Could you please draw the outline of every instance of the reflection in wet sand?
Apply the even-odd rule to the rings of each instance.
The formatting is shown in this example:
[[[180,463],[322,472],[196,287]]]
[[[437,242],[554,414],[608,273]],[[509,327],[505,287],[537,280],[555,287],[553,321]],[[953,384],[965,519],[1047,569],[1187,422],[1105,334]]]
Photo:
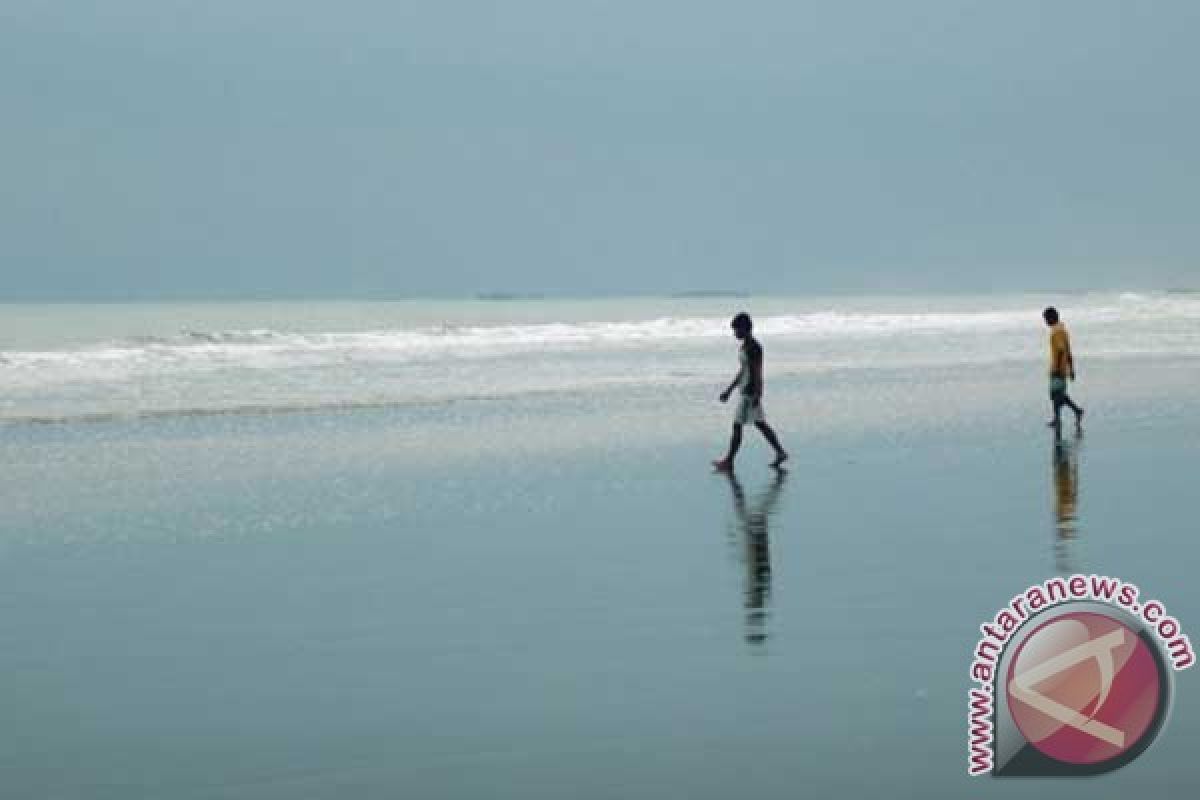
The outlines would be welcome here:
[[[1054,498],[1055,504],[1055,566],[1058,574],[1072,574],[1080,569],[1075,560],[1078,525],[1079,453],[1082,440],[1078,434],[1072,441],[1055,437],[1052,453]]]
[[[732,492],[735,515],[733,534],[738,545],[739,559],[745,567],[744,607],[746,611],[744,639],[751,645],[761,645],[766,642],[772,578],[768,526],[770,516],[775,512],[787,472],[777,468],[770,482],[764,490],[748,498],[739,479],[732,473],[726,473]]]

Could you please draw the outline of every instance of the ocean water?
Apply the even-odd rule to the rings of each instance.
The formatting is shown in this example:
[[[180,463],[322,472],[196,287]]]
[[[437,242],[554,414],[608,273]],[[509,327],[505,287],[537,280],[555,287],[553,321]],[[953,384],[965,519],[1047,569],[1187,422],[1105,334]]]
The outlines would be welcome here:
[[[1200,625],[1194,485],[1200,426],[1200,297],[1184,294],[1056,295],[1076,344],[1080,375],[1071,392],[1089,410],[1085,434],[1057,440],[1047,431],[1043,297],[779,298],[172,306],[8,307],[0,318],[0,659],[9,745],[0,756],[0,794],[20,798],[676,798],[845,796],[1117,798],[1200,786],[1200,690],[1191,671],[1178,675],[1172,719],[1154,748],[1123,770],[1094,780],[1007,782],[966,778],[966,673],[979,626],[1014,592],[1054,574],[1079,571],[1122,576],[1162,599],[1190,634]],[[750,433],[734,480],[707,469],[728,436],[730,410],[715,397],[737,366],[726,318],[744,306],[755,315],[767,356],[766,412],[794,456],[785,475],[766,469],[766,447]]]
[[[874,368],[952,368],[1022,362],[1040,358],[1045,345],[1039,314],[1046,296],[982,296],[978,297],[678,298],[361,303],[261,303],[196,305],[8,306],[0,316],[0,423],[115,417],[428,405],[462,400],[643,387],[666,389],[712,384],[728,371],[729,317],[744,305],[755,313],[758,336],[768,343],[772,379]],[[1200,293],[1077,294],[1058,298],[1072,332],[1086,344],[1086,360],[1200,356]]]

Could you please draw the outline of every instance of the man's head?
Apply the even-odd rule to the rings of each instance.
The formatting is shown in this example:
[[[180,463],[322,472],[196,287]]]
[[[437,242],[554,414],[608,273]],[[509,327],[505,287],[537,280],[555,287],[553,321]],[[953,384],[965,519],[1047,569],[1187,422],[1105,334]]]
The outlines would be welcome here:
[[[744,339],[749,336],[752,330],[752,321],[749,315],[744,312],[739,312],[732,320],[730,324],[737,339]]]
[[[1059,312],[1053,307],[1048,307],[1043,311],[1042,315],[1045,322],[1048,326],[1053,326],[1059,322]]]

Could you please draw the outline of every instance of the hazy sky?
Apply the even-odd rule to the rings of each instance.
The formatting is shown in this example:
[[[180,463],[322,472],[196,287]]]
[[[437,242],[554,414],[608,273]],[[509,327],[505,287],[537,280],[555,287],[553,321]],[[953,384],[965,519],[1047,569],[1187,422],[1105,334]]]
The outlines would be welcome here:
[[[108,0],[99,4],[2,0],[0,15],[0,299],[425,295],[483,291],[652,292],[721,287],[755,291],[1146,287],[1200,284],[1200,2],[1009,0],[1002,2],[704,2],[700,0],[570,0],[315,2],[308,0]]]

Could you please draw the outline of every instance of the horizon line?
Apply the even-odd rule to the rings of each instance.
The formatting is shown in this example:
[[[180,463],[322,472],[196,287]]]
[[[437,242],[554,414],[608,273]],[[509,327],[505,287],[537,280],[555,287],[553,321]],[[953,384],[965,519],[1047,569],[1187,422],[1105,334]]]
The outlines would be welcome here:
[[[445,302],[474,302],[487,303],[594,300],[645,299],[683,300],[742,300],[758,298],[911,296],[915,295],[946,296],[1029,295],[1035,294],[1070,295],[1132,293],[1200,294],[1200,287],[1169,286],[1165,287],[1125,286],[1096,288],[1032,287],[1009,289],[930,289],[876,288],[869,290],[844,288],[840,289],[769,291],[754,292],[734,289],[697,289],[673,291],[598,292],[532,291],[485,291],[472,293],[359,295],[279,295],[253,294],[225,296],[217,295],[167,295],[126,298],[106,297],[49,298],[0,298],[0,305],[87,305],[304,303],[309,302],[340,303]]]

